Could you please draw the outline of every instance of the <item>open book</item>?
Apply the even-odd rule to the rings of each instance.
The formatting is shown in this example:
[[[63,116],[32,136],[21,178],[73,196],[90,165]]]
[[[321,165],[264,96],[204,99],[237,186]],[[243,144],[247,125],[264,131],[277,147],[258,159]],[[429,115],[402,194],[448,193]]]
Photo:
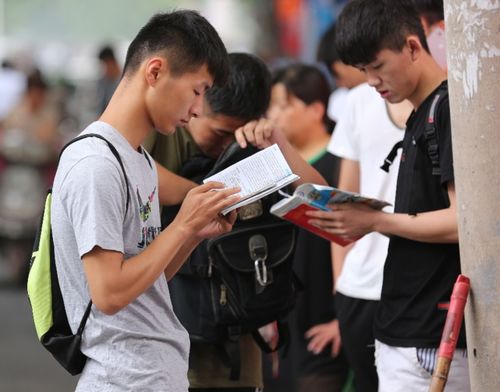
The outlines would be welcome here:
[[[246,158],[223,170],[218,173],[203,180],[204,183],[211,181],[217,181],[222,183],[227,187],[240,187],[241,189],[238,195],[242,198],[238,202],[223,210],[221,214],[226,214],[235,209],[241,207],[268,195],[289,184],[301,178],[293,173],[276,143]]]
[[[272,206],[270,212],[275,215],[291,222],[326,239],[337,243],[343,246],[355,241],[360,238],[345,239],[336,236],[308,223],[311,218],[305,215],[306,211],[315,210],[330,210],[329,205],[341,203],[361,203],[369,206],[375,209],[381,209],[391,204],[384,201],[379,200],[362,196],[358,194],[337,189],[337,188],[306,183],[298,186],[293,195],[289,195]]]

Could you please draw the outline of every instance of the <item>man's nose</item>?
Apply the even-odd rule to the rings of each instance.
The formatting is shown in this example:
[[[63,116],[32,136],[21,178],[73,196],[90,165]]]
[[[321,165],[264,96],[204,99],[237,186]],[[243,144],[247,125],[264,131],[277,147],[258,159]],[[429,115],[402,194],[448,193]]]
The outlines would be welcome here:
[[[373,72],[367,71],[366,74],[366,79],[368,84],[372,87],[377,87],[381,82],[381,81],[380,77]]]
[[[199,117],[203,113],[204,97],[204,93],[201,94],[196,96],[195,100],[192,105],[190,109],[189,113],[191,117]]]

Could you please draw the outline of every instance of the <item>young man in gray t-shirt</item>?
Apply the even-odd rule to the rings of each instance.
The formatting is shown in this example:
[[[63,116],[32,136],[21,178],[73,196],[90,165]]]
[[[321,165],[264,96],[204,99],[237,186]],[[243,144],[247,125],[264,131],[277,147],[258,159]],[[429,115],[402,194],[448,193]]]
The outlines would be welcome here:
[[[120,165],[104,141],[97,138],[86,138],[69,146],[62,156],[53,187],[52,220],[55,255],[62,294],[70,325],[75,333],[90,298],[94,303],[83,334],[82,350],[88,359],[77,387],[77,391],[187,391],[188,336],[172,311],[167,282],[201,240],[221,234],[231,229],[235,212],[225,218],[218,215],[221,210],[235,202],[237,189],[212,190],[222,188],[222,184],[208,183],[187,192],[193,185],[160,167],[140,146],[153,128],[167,135],[201,113],[204,93],[212,84],[221,82],[227,74],[227,54],[223,44],[212,26],[195,11],[180,11],[155,15],[140,31],[129,47],[123,76],[108,106],[98,121],[91,124],[83,133],[97,133],[114,145],[122,159],[128,182],[129,200],[127,204],[127,185]],[[160,229],[159,203],[168,204],[178,203],[183,200],[183,204],[173,223],[164,230]]]

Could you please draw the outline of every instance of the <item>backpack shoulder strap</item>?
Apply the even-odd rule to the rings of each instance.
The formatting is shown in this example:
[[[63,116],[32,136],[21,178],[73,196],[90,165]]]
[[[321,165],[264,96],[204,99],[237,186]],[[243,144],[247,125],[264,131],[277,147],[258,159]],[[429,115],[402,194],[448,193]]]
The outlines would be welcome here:
[[[76,142],[83,139],[90,137],[95,137],[105,141],[108,146],[120,165],[125,179],[127,196],[126,199],[126,208],[125,212],[127,212],[130,198],[129,183],[123,163],[119,154],[114,145],[101,135],[92,133],[84,134],[77,137],[68,142],[60,151],[58,161],[59,161],[63,153],[67,147]]]
[[[436,126],[435,122],[437,116],[438,104],[442,99],[448,96],[448,90],[444,87],[440,87],[433,99],[427,118],[425,126],[424,135],[427,145],[427,152],[432,164],[432,175],[441,176],[441,171],[439,163],[439,148],[438,139],[439,141],[438,133],[436,130]]]

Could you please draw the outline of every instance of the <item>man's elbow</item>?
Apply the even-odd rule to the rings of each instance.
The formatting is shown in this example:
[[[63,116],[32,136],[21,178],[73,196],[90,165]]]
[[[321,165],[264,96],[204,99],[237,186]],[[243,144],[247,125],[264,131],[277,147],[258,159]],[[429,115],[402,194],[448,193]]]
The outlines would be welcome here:
[[[101,312],[107,315],[111,316],[117,313],[121,310],[128,305],[129,301],[126,301],[124,298],[117,295],[108,294],[106,295],[92,295],[92,301],[95,307]]]
[[[316,183],[316,184],[321,185],[327,186],[328,184],[326,180],[325,180],[323,176],[319,175],[318,180]]]

